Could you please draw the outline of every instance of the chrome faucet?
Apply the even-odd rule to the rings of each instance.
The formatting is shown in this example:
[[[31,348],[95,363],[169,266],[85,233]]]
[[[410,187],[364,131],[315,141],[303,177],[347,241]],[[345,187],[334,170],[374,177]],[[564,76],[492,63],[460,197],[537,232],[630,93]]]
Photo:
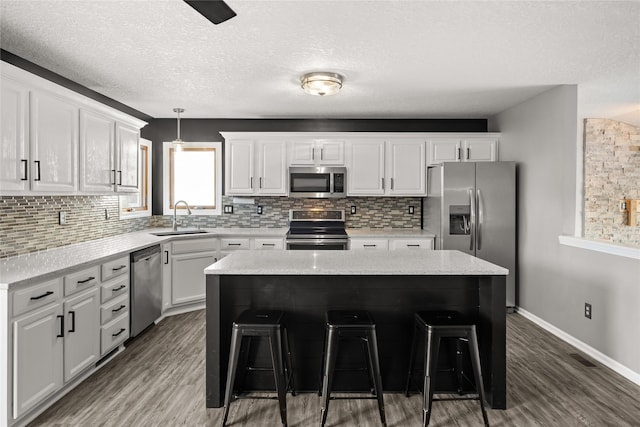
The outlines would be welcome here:
[[[183,200],[179,200],[174,204],[174,208],[172,226],[173,231],[177,231],[178,228],[177,215],[176,209],[178,204],[183,203],[186,207],[188,211],[188,215],[192,214],[191,210],[187,202]]]

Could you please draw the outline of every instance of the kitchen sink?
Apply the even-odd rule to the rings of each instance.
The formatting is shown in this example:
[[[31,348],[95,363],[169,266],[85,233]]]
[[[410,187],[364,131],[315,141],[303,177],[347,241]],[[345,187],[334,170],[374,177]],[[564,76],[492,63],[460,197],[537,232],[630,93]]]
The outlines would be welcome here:
[[[200,234],[207,233],[207,231],[206,230],[194,229],[185,229],[181,230],[174,230],[159,232],[149,233],[156,236],[166,236],[179,235]]]

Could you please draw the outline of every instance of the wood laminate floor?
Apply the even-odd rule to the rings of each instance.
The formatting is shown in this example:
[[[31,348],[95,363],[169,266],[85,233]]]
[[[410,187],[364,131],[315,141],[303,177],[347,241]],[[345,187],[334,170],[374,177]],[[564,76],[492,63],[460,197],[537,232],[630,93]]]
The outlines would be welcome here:
[[[205,404],[204,376],[205,366],[205,321],[204,310],[167,318],[130,344],[128,348],[33,421],[31,426],[220,426],[223,409],[206,409]],[[595,367],[587,367],[573,355],[580,352],[517,314],[507,315],[507,410],[487,410],[491,426],[640,426],[640,388],[609,369],[583,355]],[[380,426],[375,400],[338,400],[331,402],[326,426]],[[232,403],[228,422],[229,426],[280,426],[277,404],[275,400],[240,400]],[[430,426],[481,426],[482,420],[477,401],[435,401]],[[421,426],[421,395],[414,395],[409,398],[397,393],[386,393],[384,397],[388,426]],[[287,397],[289,426],[317,426],[320,420],[320,398],[313,392]]]

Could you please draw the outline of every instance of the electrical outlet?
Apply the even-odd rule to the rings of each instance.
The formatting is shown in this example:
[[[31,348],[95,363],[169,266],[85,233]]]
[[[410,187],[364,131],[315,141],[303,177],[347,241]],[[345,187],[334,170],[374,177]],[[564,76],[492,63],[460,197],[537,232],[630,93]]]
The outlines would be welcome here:
[[[259,205],[258,204],[256,211],[258,215],[262,215],[263,213],[263,207]]]
[[[223,212],[226,213],[232,214],[233,212],[233,205],[224,205],[224,209]]]
[[[621,212],[625,212],[627,209],[627,205],[626,200],[622,199],[624,200],[620,200],[619,205],[619,211]]]
[[[592,306],[590,303],[586,303],[585,301],[584,315],[586,318],[591,319],[592,317]]]
[[[66,225],[67,223],[67,219],[66,212],[62,211],[60,211],[59,214],[59,225]]]
[[[409,206],[408,211],[409,214],[414,214],[415,210],[414,206]]]
[[[104,210],[105,218],[105,220],[109,220],[111,216],[110,215],[109,211],[106,207]]]
[[[356,206],[351,206],[351,211],[350,209],[351,214],[356,214],[357,210]]]

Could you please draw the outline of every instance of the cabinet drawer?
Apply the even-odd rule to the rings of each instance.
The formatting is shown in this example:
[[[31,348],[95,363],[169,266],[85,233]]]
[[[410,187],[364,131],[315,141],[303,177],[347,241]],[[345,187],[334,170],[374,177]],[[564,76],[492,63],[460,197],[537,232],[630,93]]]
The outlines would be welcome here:
[[[120,344],[129,337],[129,312],[125,312],[119,317],[108,324],[101,327],[101,355],[103,355]]]
[[[114,279],[107,283],[102,283],[101,294],[101,303],[103,304],[113,299],[125,294],[128,294],[129,286],[129,276],[125,276],[123,277]]]
[[[236,238],[238,239],[230,238],[220,238],[221,246],[221,250],[229,251],[230,250],[248,250],[250,247],[248,238]]]
[[[115,260],[102,264],[102,281],[106,281],[114,277],[125,274],[129,274],[129,264],[130,262],[128,254],[127,256],[119,258]]]
[[[390,242],[390,250],[401,249],[433,249],[433,239],[428,238],[426,239],[392,239]]]
[[[172,242],[172,253],[177,254],[195,252],[201,252],[214,251],[218,249],[218,238],[209,238],[207,239],[194,239],[179,241]]]
[[[253,240],[253,244],[252,248],[255,250],[284,250],[284,240],[276,238],[257,238]]]
[[[107,304],[102,305],[101,310],[101,325],[104,325],[114,319],[126,312],[129,311],[130,301],[128,294],[108,302]]]
[[[99,283],[100,271],[100,266],[96,265],[96,266],[67,275],[64,278],[64,295],[67,296],[81,290],[87,289],[92,286]]]
[[[357,250],[361,249],[372,250],[378,249],[379,250],[387,250],[389,244],[387,239],[350,239],[350,250]]]
[[[19,289],[13,292],[13,317],[32,310],[60,300],[62,292],[62,278],[58,278],[52,280],[28,287],[23,289]]]

